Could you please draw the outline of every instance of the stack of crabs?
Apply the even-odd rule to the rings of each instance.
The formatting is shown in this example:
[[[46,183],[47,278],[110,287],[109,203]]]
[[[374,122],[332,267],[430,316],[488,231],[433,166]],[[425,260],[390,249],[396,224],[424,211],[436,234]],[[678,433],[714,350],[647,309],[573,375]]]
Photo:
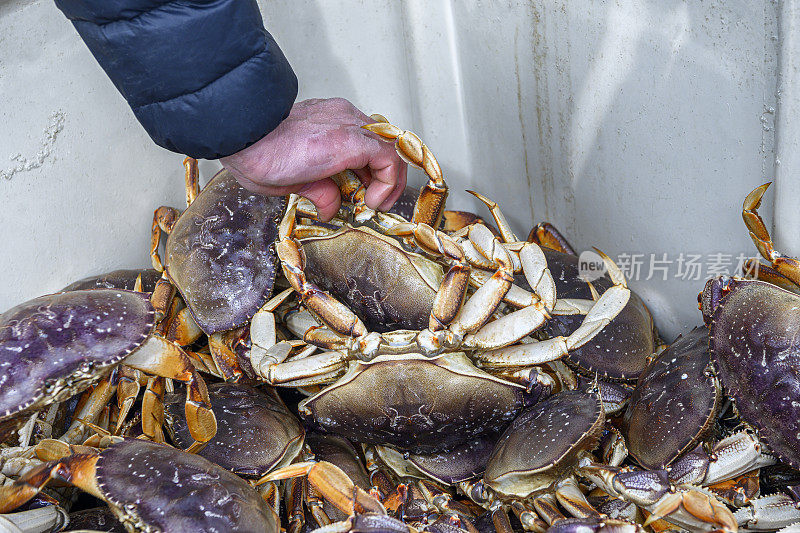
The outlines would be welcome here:
[[[14,307],[0,318],[0,531],[270,531],[341,533],[483,532],[800,531],[800,262],[776,252],[757,210],[767,186],[756,189],[745,200],[744,219],[767,265],[750,262],[743,277],[710,279],[700,297],[705,325],[663,347],[644,302],[627,288],[623,273],[600,251],[608,272],[596,280],[581,279],[576,252],[553,226],[542,222],[521,241],[491,198],[472,192],[490,210],[491,223],[469,213],[444,210],[448,191],[436,158],[417,136],[378,117],[366,129],[394,145],[400,155],[429,178],[420,191],[408,190],[388,214],[365,206],[365,188],[350,171],[334,176],[345,201],[332,222],[318,221],[313,205],[298,197],[270,198],[247,192],[223,169],[200,192],[197,161],[186,159],[187,209],[159,207],[153,217],[151,254],[154,270],[117,271],[88,279]]]

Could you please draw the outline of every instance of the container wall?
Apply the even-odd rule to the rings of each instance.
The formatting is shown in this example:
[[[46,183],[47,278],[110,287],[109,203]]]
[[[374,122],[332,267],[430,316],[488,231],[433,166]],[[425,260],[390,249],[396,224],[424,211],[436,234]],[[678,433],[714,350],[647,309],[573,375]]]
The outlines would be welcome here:
[[[451,207],[481,210],[465,189],[481,190],[499,203],[522,238],[534,223],[549,219],[581,250],[595,245],[619,261],[632,276],[631,284],[651,306],[667,339],[700,320],[695,298],[707,275],[736,269],[739,255],[755,252],[740,219],[741,201],[749,190],[774,176],[777,76],[793,50],[780,19],[790,17],[773,2],[541,1],[452,2],[440,1],[260,0],[266,24],[283,48],[299,77],[301,98],[344,96],[368,113],[380,112],[402,127],[418,132],[440,160],[451,188]],[[0,257],[5,282],[0,289],[0,309],[57,288],[79,277],[115,268],[147,265],[151,210],[162,204],[180,206],[183,199],[181,157],[154,146],[52,1],[0,1],[0,192],[5,200],[1,216],[6,251]],[[779,242],[800,253],[785,227]],[[761,211],[770,221],[774,203],[770,192]],[[209,177],[217,164],[209,161],[201,170]],[[424,178],[417,172],[410,178],[418,185]],[[796,143],[786,136],[787,154]]]

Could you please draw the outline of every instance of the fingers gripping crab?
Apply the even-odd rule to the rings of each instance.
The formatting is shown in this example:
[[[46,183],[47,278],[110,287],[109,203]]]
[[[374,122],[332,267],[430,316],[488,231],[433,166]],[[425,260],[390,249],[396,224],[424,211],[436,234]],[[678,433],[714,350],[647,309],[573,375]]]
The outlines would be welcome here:
[[[370,360],[381,354],[419,353],[430,358],[448,352],[499,349],[513,344],[538,329],[557,307],[555,286],[542,250],[535,243],[517,243],[518,247],[500,241],[485,225],[475,224],[452,236],[435,229],[440,219],[446,190],[438,162],[417,136],[384,122],[364,127],[395,143],[398,153],[413,164],[424,169],[429,179],[418,199],[411,221],[367,209],[363,204],[362,187],[346,176],[338,176],[345,198],[352,199],[343,211],[351,213],[350,220],[338,220],[333,231],[302,217],[304,203],[293,197],[279,228],[278,254],[286,277],[305,305],[326,327],[312,329],[305,334],[305,340],[320,347],[345,352],[348,358]],[[541,352],[561,354],[588,341],[626,305],[630,294],[620,270],[606,258],[615,286],[601,296],[589,310],[581,328],[567,339],[553,339],[529,346],[526,353],[533,358],[545,358]],[[505,298],[528,299],[520,309],[493,319]],[[514,272],[521,269],[534,292],[529,293],[513,285]],[[489,263],[495,273],[473,279],[473,265],[484,267]],[[358,314],[359,301],[365,297],[370,300]],[[420,253],[408,251],[403,245],[414,245]],[[470,295],[470,283],[478,286]]]

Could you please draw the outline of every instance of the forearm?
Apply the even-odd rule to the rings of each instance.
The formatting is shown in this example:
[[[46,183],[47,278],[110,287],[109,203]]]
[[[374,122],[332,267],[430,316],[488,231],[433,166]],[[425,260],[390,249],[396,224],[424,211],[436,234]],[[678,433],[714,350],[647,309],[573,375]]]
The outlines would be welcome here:
[[[139,120],[156,143],[170,150],[200,158],[217,158],[235,153],[265,136],[287,117],[297,94],[297,80],[288,62],[273,39],[264,28],[256,2],[252,0],[230,0],[183,2],[135,0],[56,0],[56,4],[71,21],[97,60],[126,99]]]

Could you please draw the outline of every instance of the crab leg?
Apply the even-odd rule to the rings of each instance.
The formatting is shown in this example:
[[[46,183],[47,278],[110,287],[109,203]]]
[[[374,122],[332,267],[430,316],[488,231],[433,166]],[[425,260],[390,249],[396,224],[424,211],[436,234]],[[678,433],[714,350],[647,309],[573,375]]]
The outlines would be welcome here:
[[[440,331],[446,328],[453,320],[461,308],[465,298],[469,282],[470,268],[462,249],[452,238],[428,225],[423,223],[400,223],[389,230],[387,234],[402,236],[412,236],[417,244],[428,253],[438,255],[451,261],[452,265],[446,273],[435,296],[428,326],[431,331]]]
[[[559,508],[557,500],[554,494],[546,493],[533,498],[533,505],[540,517],[542,517],[547,524],[551,525],[555,522],[566,519],[566,517]]]
[[[544,533],[548,528],[548,524],[539,517],[535,509],[531,507],[529,504],[518,501],[514,501],[511,505],[512,510],[522,525],[525,531],[532,531],[536,533]]]
[[[142,431],[144,435],[155,442],[163,443],[165,440],[163,431],[164,415],[164,402],[163,398],[165,390],[165,385],[164,378],[157,376],[152,376],[149,380],[145,390],[142,402]]]
[[[530,292],[515,285],[511,286],[503,301],[519,308],[527,307],[541,300],[548,311],[553,310],[557,304],[555,283],[549,270],[544,254],[538,245],[531,243],[524,243],[517,253],[509,251],[509,257],[519,263],[519,268],[515,266],[515,270],[521,270],[524,274],[528,283],[534,291]],[[472,280],[480,286],[488,281],[489,276],[487,272],[475,269],[471,273]],[[470,236],[478,242],[477,234],[481,232],[481,238],[484,242],[489,238],[483,230],[484,226],[473,226],[470,230]],[[491,252],[484,252],[483,246],[479,246],[478,251],[481,257],[486,253],[491,256]],[[471,241],[464,241],[461,245],[465,247]]]
[[[290,203],[285,216],[279,227],[279,233],[280,239],[276,246],[277,253],[282,263],[282,269],[287,279],[308,309],[322,318],[325,323],[335,332],[346,337],[362,337],[368,333],[366,326],[351,310],[314,284],[307,280],[304,273],[305,261],[299,242],[292,237],[295,224],[296,201]]]
[[[567,337],[557,337],[536,343],[537,349],[532,346],[525,349],[538,361],[549,360],[550,354],[556,354],[560,351],[562,355],[585,344],[604,328],[627,304],[630,294],[625,284],[624,278],[619,270],[608,257],[602,254],[615,285],[606,290],[586,315],[580,327]],[[511,313],[491,322],[473,334],[467,336],[464,341],[464,345],[469,348],[492,349],[510,345],[534,331],[549,317],[543,307],[531,306]]]
[[[508,514],[507,509],[502,507],[496,508],[498,509],[493,510],[491,516],[493,525],[496,533],[513,533],[514,530],[511,524]]]
[[[412,219],[412,223],[424,223],[434,228],[439,227],[448,192],[448,188],[443,178],[442,172],[437,160],[426,145],[412,132],[403,130],[387,122],[378,122],[361,127],[384,139],[395,142],[395,148],[398,154],[406,161],[414,166],[423,169],[429,178],[427,183],[421,188],[420,193],[415,205]]]
[[[269,365],[265,377],[268,382],[274,385],[305,380],[319,376],[325,376],[327,381],[327,374],[341,371],[348,359],[344,353],[335,350],[316,354],[300,359]],[[304,383],[306,385],[316,383],[312,381]]]
[[[471,212],[450,210],[444,210],[442,218],[442,222],[440,228],[445,232],[451,234],[467,227],[473,224],[481,224],[486,225],[485,220],[479,216]]]
[[[241,368],[236,354],[231,347],[231,342],[230,338],[232,335],[230,331],[215,333],[208,336],[209,347],[212,358],[223,379],[227,381],[238,381],[243,372]]]
[[[652,513],[645,522],[645,526],[662,518],[679,526],[698,531],[712,531],[735,532],[739,529],[732,512],[714,497],[695,490],[690,490],[685,492],[681,491],[664,496],[652,509]]]
[[[323,497],[348,515],[352,515],[356,513],[371,512],[382,514],[386,514],[384,507],[378,500],[352,482],[345,472],[335,465],[325,461],[313,462],[298,463],[278,469],[258,480],[257,484],[303,476],[307,476],[309,484],[319,490]]]
[[[117,387],[117,399],[118,415],[115,429],[113,433],[118,434],[128,415],[140,391],[140,371],[122,365],[119,371],[119,381]]]
[[[306,494],[305,479],[292,478],[286,483],[285,488],[284,502],[288,524],[286,528],[287,533],[300,533],[304,528],[306,523],[305,518],[306,512],[304,506],[306,502]],[[276,486],[277,482],[264,484],[261,487],[268,486]],[[323,523],[317,525],[327,525],[330,521]],[[257,490],[261,491],[260,487]]]
[[[497,203],[482,194],[471,190],[467,190],[468,193],[471,194],[487,206],[496,224],[505,243],[511,243],[519,241]]]
[[[749,531],[772,531],[792,525],[800,520],[800,511],[797,500],[785,494],[778,493],[753,499],[747,506],[737,510],[734,514],[739,526],[745,528]]]
[[[726,438],[717,443],[709,454],[710,461],[707,472],[702,480],[703,485],[707,485],[733,478],[750,471],[775,464],[777,461],[773,457],[763,453],[762,445],[752,434],[742,431]]]
[[[557,299],[554,306],[549,310],[549,314],[554,315],[565,315],[586,314],[594,304],[594,300],[580,299]],[[530,306],[542,299],[539,296],[516,285],[512,284],[503,301],[508,304],[518,309]],[[478,269],[473,268],[470,273],[471,283],[474,287],[479,287],[485,283],[491,277],[491,273]],[[515,257],[512,253],[511,258]]]
[[[471,226],[468,238],[486,252],[496,266],[497,270],[464,304],[459,313],[451,325],[450,329],[457,337],[475,331],[489,320],[513,284],[513,267],[509,254],[489,230],[484,225]]]
[[[786,256],[775,250],[769,233],[763,220],[757,211],[760,206],[764,194],[771,183],[766,183],[751,191],[744,201],[742,215],[745,224],[750,232],[751,238],[763,257],[771,262],[773,269],[779,274],[786,277],[796,286],[792,292],[800,291],[800,263],[797,259]]]
[[[600,517],[601,515],[597,510],[592,507],[580,489],[577,482],[574,477],[571,476],[561,481],[557,484],[555,494],[556,498],[563,508],[569,512],[572,516],[580,518],[593,517]]]
[[[199,194],[200,190],[199,183],[199,174],[198,163],[196,159],[190,157],[186,157],[183,162],[185,169],[185,177],[186,197],[187,207],[192,204],[195,199]]]
[[[496,266],[491,260],[487,257],[471,242],[467,239],[462,239],[458,241],[469,264],[477,269],[482,269],[476,271],[489,276]],[[465,230],[467,235],[473,226],[471,226]],[[454,238],[461,237],[455,235],[452,237]],[[515,273],[517,269],[515,264]]]
[[[261,375],[260,370],[263,365],[271,363],[279,363],[286,359],[292,348],[288,343],[277,343],[276,323],[274,313],[275,309],[281,304],[294,292],[292,288],[288,288],[272,298],[257,311],[250,323],[250,338],[252,346],[249,355],[250,362],[257,374]]]
[[[113,384],[115,377],[110,375],[102,379],[95,387],[89,395],[88,399],[74,415],[74,419],[68,430],[61,438],[64,442],[73,443],[83,434],[86,423],[95,423],[116,391],[117,386]]]
[[[181,213],[177,209],[166,206],[161,206],[154,211],[151,233],[151,240],[150,255],[153,268],[162,273],[164,269],[158,250],[161,238],[161,232],[170,233]]]
[[[222,378],[222,372],[217,367],[212,355],[206,351],[194,352],[190,351],[186,351],[187,356],[189,357],[195,367],[199,370],[210,374],[214,376]]]
[[[572,255],[578,255],[575,250],[561,233],[551,224],[546,221],[535,226],[529,234],[527,241],[535,243],[540,246],[544,246],[553,250]]]
[[[547,261],[543,252],[539,246],[532,243],[524,245],[519,252],[519,257],[523,272],[534,293],[541,299],[546,309],[551,310],[556,306],[556,289],[554,280],[547,265]]]
[[[44,531],[59,531],[68,523],[69,519],[65,510],[57,505],[50,505],[12,514],[0,515],[0,531],[4,531],[16,533],[32,533]]]
[[[216,434],[216,420],[214,416],[205,383],[197,372],[190,359],[179,346],[159,336],[152,336],[137,350],[124,360],[124,364],[142,371],[146,373],[177,380],[186,384],[186,398],[185,409],[188,428],[193,438],[199,442],[207,442]]]
[[[651,513],[645,525],[663,518],[670,522],[694,531],[718,531],[733,532],[737,531],[737,523],[731,511],[713,496],[694,488],[680,489],[670,482],[666,471],[644,471],[627,468],[611,467],[582,458],[578,472],[596,483],[603,490],[609,494],[632,502]]]
[[[800,290],[796,284],[773,268],[753,258],[746,259],[742,267],[742,276],[751,279],[755,279],[767,282],[777,286],[785,290],[796,293],[800,293]]]
[[[94,496],[98,498],[102,498],[95,476],[95,465],[100,455],[86,454],[81,454],[68,457],[64,459],[43,464],[29,471],[12,484],[0,487],[0,513],[7,513],[19,507],[34,497],[48,484],[50,480],[57,479],[67,481]]]
[[[162,277],[157,282],[153,292],[150,297],[151,304],[153,305],[156,315],[156,320],[161,321],[169,311],[176,292],[176,288],[171,283],[167,277],[166,273],[162,273]]]
[[[181,346],[187,346],[195,342],[203,335],[203,331],[199,327],[192,316],[189,308],[184,306],[169,323],[165,336],[168,339],[176,342]]]

